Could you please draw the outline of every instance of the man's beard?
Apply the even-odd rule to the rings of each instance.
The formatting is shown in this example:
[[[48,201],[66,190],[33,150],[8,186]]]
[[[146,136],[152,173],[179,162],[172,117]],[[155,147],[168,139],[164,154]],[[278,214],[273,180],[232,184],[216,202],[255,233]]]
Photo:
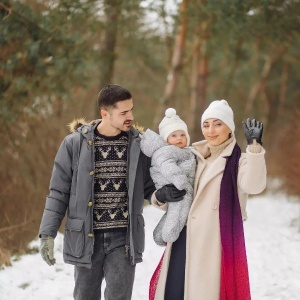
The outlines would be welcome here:
[[[132,125],[132,122],[126,122],[122,125],[127,126],[123,129],[121,130],[126,132],[129,131]]]
[[[127,121],[125,122],[124,122],[122,127],[116,126],[115,126],[111,124],[112,127],[116,129],[124,132],[128,132],[130,129],[132,125],[132,121]]]

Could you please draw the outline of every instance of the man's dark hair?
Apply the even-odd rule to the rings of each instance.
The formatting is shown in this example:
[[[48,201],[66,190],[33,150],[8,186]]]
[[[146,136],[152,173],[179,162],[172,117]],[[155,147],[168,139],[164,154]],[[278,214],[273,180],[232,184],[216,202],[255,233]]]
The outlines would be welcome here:
[[[97,101],[99,111],[101,109],[106,109],[110,107],[114,107],[117,102],[131,99],[132,97],[131,93],[126,89],[121,87],[122,86],[112,84],[108,84],[110,85],[105,86],[99,93]]]

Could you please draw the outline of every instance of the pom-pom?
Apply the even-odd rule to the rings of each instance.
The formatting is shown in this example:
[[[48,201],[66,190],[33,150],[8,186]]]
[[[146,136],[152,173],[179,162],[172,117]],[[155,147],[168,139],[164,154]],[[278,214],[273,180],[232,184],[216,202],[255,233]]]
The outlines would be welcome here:
[[[225,105],[229,106],[228,102],[226,100],[222,99],[221,101],[220,99],[220,104],[221,102],[224,106]]]
[[[222,99],[223,100],[216,100],[210,103],[209,107],[212,108],[216,108],[221,106],[219,105],[224,105],[229,106],[228,102],[226,100]]]
[[[175,115],[176,115],[176,110],[173,108],[168,108],[165,112],[165,116],[168,118],[170,118]]]

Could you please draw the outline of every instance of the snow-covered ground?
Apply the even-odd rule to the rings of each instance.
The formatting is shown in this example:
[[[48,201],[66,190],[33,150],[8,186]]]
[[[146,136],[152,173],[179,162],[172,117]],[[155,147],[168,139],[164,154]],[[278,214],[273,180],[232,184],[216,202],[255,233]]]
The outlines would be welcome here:
[[[252,295],[252,300],[295,300],[300,299],[300,240],[299,223],[292,226],[292,220],[300,216],[300,204],[288,201],[287,196],[280,194],[268,194],[250,198],[247,206],[248,219],[245,223],[245,230]],[[58,235],[55,241],[55,255],[58,263],[53,267],[46,265],[38,253],[26,255],[17,260],[12,259],[12,267],[7,267],[0,271],[0,300],[38,300],[42,299],[53,300],[71,300],[73,287],[73,267],[62,262],[62,235]],[[146,227],[146,249],[143,262],[137,266],[133,295],[132,300],[147,300],[149,280],[163,252],[163,248],[157,246],[152,240],[152,231],[163,213],[157,209],[147,206],[144,212]],[[38,241],[33,241],[29,247],[38,247]]]

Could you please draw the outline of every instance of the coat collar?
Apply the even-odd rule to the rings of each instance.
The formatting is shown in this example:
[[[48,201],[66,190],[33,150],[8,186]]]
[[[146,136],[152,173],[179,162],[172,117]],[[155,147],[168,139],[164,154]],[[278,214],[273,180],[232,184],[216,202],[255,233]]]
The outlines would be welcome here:
[[[205,158],[209,156],[210,152],[207,141],[206,140],[198,142],[192,144],[193,148],[192,152],[196,155],[198,164],[194,184],[194,193],[195,199],[199,195],[205,186],[215,177],[219,174],[223,172],[226,164],[226,157],[230,156],[236,143],[235,137],[230,144],[223,150],[218,158],[214,161],[210,167],[206,172],[205,176],[200,180],[201,175],[205,168],[207,164]]]
[[[198,157],[203,159],[207,158],[210,154],[210,149],[206,140],[201,140],[203,141],[196,142],[192,144],[193,148],[192,150],[194,154]],[[225,157],[230,156],[233,150],[236,140],[234,136],[233,139],[231,143],[222,151],[220,155],[221,157]]]

